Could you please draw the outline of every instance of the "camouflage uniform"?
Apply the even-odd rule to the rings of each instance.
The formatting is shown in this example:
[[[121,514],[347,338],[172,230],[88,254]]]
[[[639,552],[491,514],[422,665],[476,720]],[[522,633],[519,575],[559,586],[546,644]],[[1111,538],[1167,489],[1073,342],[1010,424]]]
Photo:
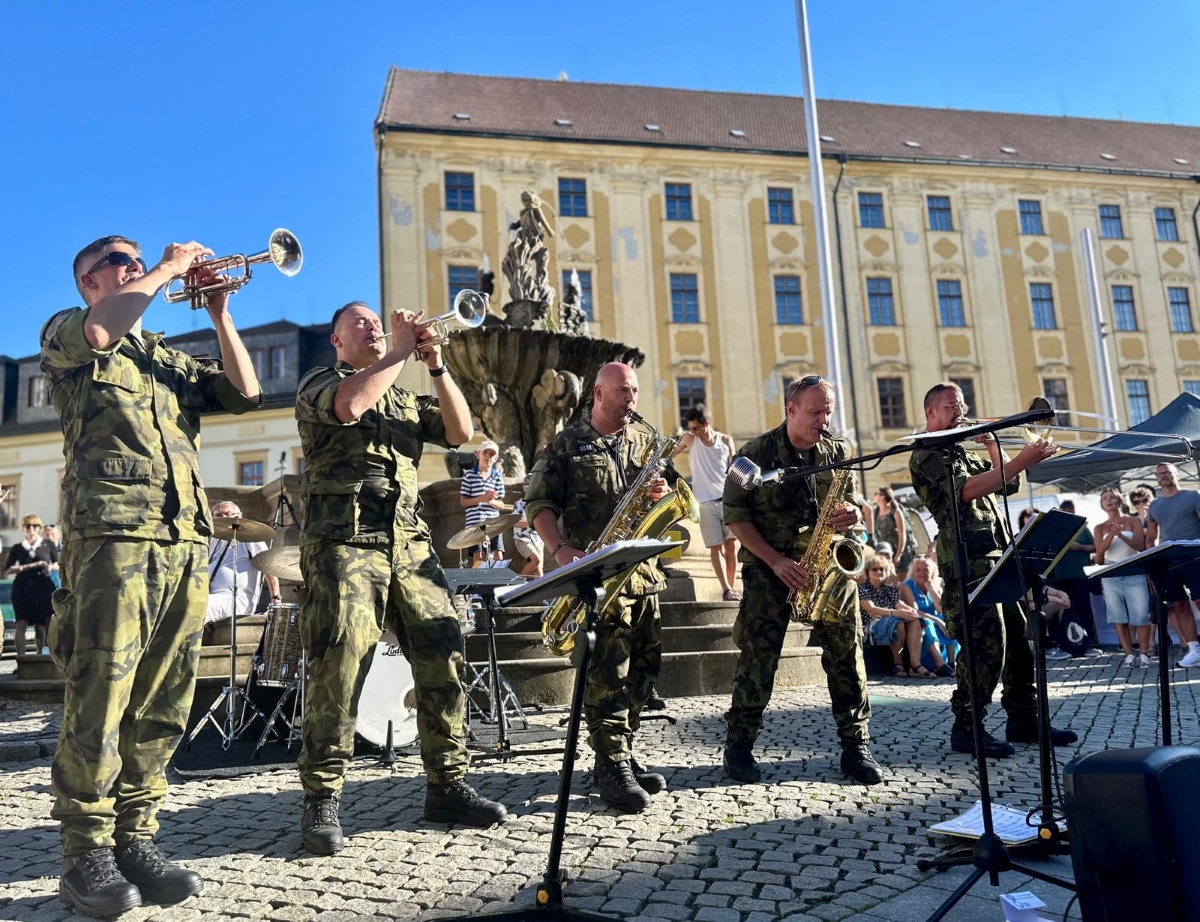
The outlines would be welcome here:
[[[665,576],[656,558],[639,566],[617,599],[617,613],[598,624],[595,651],[588,671],[584,710],[592,750],[616,763],[631,757],[632,737],[640,723],[640,715],[660,670],[662,657],[661,622],[657,595],[665,586]],[[648,433],[627,427],[621,435],[602,436],[585,419],[568,426],[544,448],[535,463],[526,496],[526,515],[531,524],[540,511],[551,510],[558,519],[563,540],[582,551],[601,534],[627,489],[642,471],[638,464],[651,438]]]
[[[215,360],[200,360],[162,345],[162,334],[129,334],[108,350],[93,349],[83,334],[87,311],[74,308],[55,315],[41,333],[41,366],[64,431],[62,583],[54,596],[55,617],[50,630],[51,655],[66,679],[62,728],[52,768],[53,817],[61,822],[62,849],[67,856],[156,834],[156,815],[167,788],[164,770],[182,736],[192,701],[207,593],[207,546],[212,524],[197,468],[200,411],[222,409],[239,414],[258,405],[238,392]]]
[[[1001,677],[1005,686],[1001,702],[1010,719],[1035,720],[1036,702],[1033,655],[1027,636],[1027,622],[1022,603],[1016,602],[977,607],[972,610],[974,631],[971,640],[980,706],[987,707]],[[942,602],[948,635],[961,641],[963,602],[960,595],[953,536],[953,497],[946,492],[942,452],[920,448],[910,456],[910,471],[913,487],[938,524],[936,552],[939,571],[945,581]],[[959,521],[968,556],[968,585],[975,583],[992,569],[1007,543],[994,497],[990,494],[969,502],[961,500],[961,489],[968,478],[991,469],[990,462],[956,444],[952,462],[954,486],[959,495]],[[958,655],[957,684],[951,703],[956,719],[966,722],[971,714],[967,649],[963,644]],[[1008,495],[1019,491],[1019,479],[1005,486]]]
[[[449,447],[437,400],[392,385],[376,405],[350,424],[341,422],[333,412],[337,386],[355,370],[341,361],[336,367],[315,369],[300,380],[295,411],[306,465],[302,481],[301,569],[307,591],[301,605],[301,635],[308,657],[308,686],[299,769],[306,794],[315,796],[340,793],[353,748],[359,696],[384,628],[393,630],[411,667],[416,691],[422,758],[430,781],[441,786],[466,774],[468,763],[464,725],[465,697],[461,681],[462,636],[443,571],[431,545],[429,529],[420,517],[417,469],[425,442]]]
[[[790,622],[789,589],[766,564],[742,545],[738,556],[743,565],[743,595],[734,629],[734,640],[741,651],[735,673],[731,707],[725,715],[730,743],[754,744],[772,691],[785,635]],[[862,648],[856,585],[851,579],[840,580],[823,615],[814,613],[814,636],[822,648],[822,660],[839,737],[844,746],[868,742],[870,713]],[[807,548],[809,529],[815,524],[833,478],[831,471],[747,490],[726,479],[722,510],[726,524],[746,522],[754,526],[773,549],[798,562]],[[846,441],[826,437],[805,453],[793,448],[784,424],[744,444],[738,455],[749,458],[765,470],[795,466],[812,466],[843,460],[849,452]],[[853,488],[846,495],[847,502],[853,497]]]

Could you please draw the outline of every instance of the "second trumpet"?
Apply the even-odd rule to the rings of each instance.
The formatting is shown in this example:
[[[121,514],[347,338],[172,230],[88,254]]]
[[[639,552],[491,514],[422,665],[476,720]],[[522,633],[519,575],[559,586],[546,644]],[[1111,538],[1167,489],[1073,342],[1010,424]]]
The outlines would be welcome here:
[[[188,272],[171,279],[163,289],[163,299],[170,303],[188,301],[191,309],[196,310],[205,306],[209,295],[218,292],[230,292],[238,290],[250,280],[252,274],[251,265],[270,262],[284,275],[290,277],[298,273],[303,265],[302,249],[297,239],[290,231],[280,228],[271,233],[266,250],[249,256],[238,254],[195,262]],[[207,284],[196,284],[191,273],[201,267],[221,272],[240,269],[241,273],[237,275],[225,274]]]
[[[482,325],[488,313],[488,302],[486,296],[475,290],[465,289],[457,294],[449,311],[441,315],[421,321],[417,326],[423,329],[430,329],[432,333],[430,338],[422,341],[419,345],[425,347],[444,344],[448,341],[452,326],[459,326],[468,329],[475,329]],[[380,341],[391,337],[392,333],[386,333],[376,337],[374,341]]]

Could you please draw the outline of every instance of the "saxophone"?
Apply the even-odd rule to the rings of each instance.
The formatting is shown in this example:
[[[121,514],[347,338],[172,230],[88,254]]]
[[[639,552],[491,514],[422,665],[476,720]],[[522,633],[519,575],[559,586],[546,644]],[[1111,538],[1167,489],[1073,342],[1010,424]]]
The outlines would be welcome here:
[[[843,577],[853,579],[860,575],[865,565],[865,556],[862,545],[852,538],[837,534],[830,524],[853,482],[853,475],[847,468],[836,470],[801,563],[810,575],[811,581],[807,589],[790,591],[788,598],[792,621],[811,623],[821,619],[820,613],[824,612],[837,581]]]
[[[600,535],[587,546],[586,554],[619,541],[644,538],[658,538],[674,523],[686,517],[694,521],[699,521],[699,506],[689,486],[682,479],[678,480],[673,491],[657,501],[651,501],[648,492],[650,482],[658,477],[681,440],[683,435],[665,438],[636,413],[631,413],[632,420],[651,429],[654,437],[641,458],[643,470],[626,492]],[[586,605],[574,597],[564,596],[548,606],[542,616],[543,645],[551,652],[560,656],[570,656],[575,644],[574,636],[586,613]],[[635,571],[634,567],[611,578],[604,585],[605,596],[599,612],[600,619],[610,617],[618,596]]]

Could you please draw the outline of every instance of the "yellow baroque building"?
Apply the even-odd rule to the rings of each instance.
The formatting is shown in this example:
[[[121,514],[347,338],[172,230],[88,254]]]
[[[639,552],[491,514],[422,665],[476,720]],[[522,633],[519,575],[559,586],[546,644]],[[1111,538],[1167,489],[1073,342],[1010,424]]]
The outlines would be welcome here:
[[[689,406],[703,401],[738,444],[780,422],[786,381],[827,370],[802,100],[786,97],[391,70],[376,125],[383,305],[442,312],[456,290],[471,286],[484,259],[498,270],[525,188],[539,193],[555,232],[550,282],[561,290],[572,269],[579,272],[593,333],[637,346],[645,353],[640,409],[649,420],[671,430]],[[1196,329],[1200,128],[892,106],[830,100],[819,103],[843,378],[840,396],[860,452],[879,449],[923,424],[922,395],[942,378],[961,383],[975,416],[1015,413],[1043,393],[1058,407],[1099,414],[1101,387],[1080,231],[1092,229],[1116,410],[1122,427],[1143,419],[1185,389],[1200,392],[1200,336]],[[494,310],[508,301],[507,286],[497,270]],[[428,388],[422,369],[405,370],[407,386]],[[881,481],[905,481],[902,463],[875,476]]]

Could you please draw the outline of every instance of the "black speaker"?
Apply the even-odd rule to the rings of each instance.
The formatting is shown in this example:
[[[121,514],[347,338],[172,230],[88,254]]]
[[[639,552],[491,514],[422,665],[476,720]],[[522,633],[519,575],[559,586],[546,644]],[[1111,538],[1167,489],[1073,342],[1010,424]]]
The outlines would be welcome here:
[[[1072,862],[1079,893],[1079,904],[1084,922],[1118,922],[1164,920],[1175,922],[1200,922],[1200,825],[1197,821],[1197,806],[1200,802],[1200,748],[1178,746],[1143,749],[1108,750],[1081,756],[1068,763],[1064,770],[1065,805]]]

